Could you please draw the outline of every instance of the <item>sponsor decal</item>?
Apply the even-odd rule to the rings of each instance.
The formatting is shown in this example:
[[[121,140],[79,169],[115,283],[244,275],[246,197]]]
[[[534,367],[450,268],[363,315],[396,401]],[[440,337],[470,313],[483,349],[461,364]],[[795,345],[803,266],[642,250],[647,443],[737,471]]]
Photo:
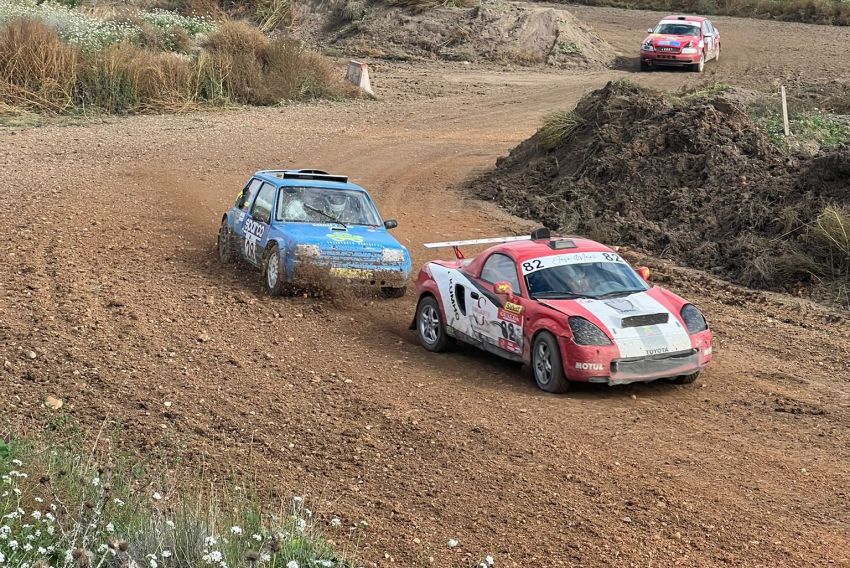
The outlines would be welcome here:
[[[618,254],[611,252],[575,252],[562,254],[546,256],[525,261],[521,264],[522,273],[525,275],[544,269],[553,267],[573,264],[610,262],[621,263],[626,263]]]
[[[498,344],[501,349],[514,353],[519,354],[521,350],[520,346],[516,343],[507,339],[503,338],[498,338]]]
[[[497,313],[497,317],[501,320],[517,325],[521,325],[521,318],[518,314],[512,313],[500,308]]]
[[[635,307],[633,303],[627,299],[612,299],[604,302],[605,304],[618,312],[623,313],[631,312],[635,311]]]
[[[243,226],[244,236],[244,253],[247,258],[254,262],[258,262],[258,244],[261,240],[266,230],[266,225],[249,217],[245,222]]]
[[[504,311],[519,315],[523,312],[523,307],[519,304],[514,303],[510,302],[506,302],[503,307]]]
[[[457,304],[455,295],[455,291],[454,280],[450,277],[448,282],[450,303],[453,311],[454,317],[453,321],[460,319],[460,315]]]
[[[341,232],[339,233],[335,233],[327,234],[326,237],[331,240],[335,242],[341,242],[363,243],[364,240],[362,236],[350,234],[350,233]]]
[[[580,362],[575,362],[575,368],[580,370],[593,371],[604,371],[604,365],[600,363]]]
[[[713,350],[711,346],[709,346],[702,351],[703,356],[707,356],[712,355],[712,352]]]
[[[472,322],[478,326],[482,327],[486,326],[487,318],[486,304],[486,300],[484,297],[480,297],[476,302],[472,310]]]
[[[373,274],[370,270],[360,269],[335,267],[330,269],[330,274],[335,277],[353,279],[371,279]]]

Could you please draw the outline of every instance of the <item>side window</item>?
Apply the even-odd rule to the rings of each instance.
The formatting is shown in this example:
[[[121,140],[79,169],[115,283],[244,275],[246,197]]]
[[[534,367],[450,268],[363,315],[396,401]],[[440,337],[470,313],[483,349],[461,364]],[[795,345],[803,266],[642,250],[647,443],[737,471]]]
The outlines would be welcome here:
[[[275,188],[271,185],[267,183],[263,183],[252,208],[250,215],[254,220],[265,223],[269,223],[271,218],[271,213],[273,205]]]
[[[515,264],[513,260],[503,254],[495,253],[488,258],[482,269],[481,276],[481,280],[493,284],[500,281],[505,281],[510,283],[515,293],[519,294],[520,288]]]
[[[245,187],[239,195],[235,204],[235,207],[242,210],[247,210],[253,197],[262,183],[259,179],[253,178]]]

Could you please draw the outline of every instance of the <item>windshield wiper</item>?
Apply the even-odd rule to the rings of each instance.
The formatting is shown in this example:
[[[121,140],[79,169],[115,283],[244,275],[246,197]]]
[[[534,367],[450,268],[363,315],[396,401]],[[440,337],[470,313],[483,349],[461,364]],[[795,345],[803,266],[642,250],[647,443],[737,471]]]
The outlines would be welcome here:
[[[330,220],[340,225],[345,228],[347,228],[346,224],[340,220],[325,212],[307,204],[302,204],[305,208],[310,210],[321,215]]]
[[[597,296],[595,297],[598,299],[606,299],[620,297],[624,297],[632,294],[642,292],[646,289],[632,289],[630,290],[624,290],[614,291]]]
[[[594,296],[565,291],[548,291],[546,292],[540,292],[531,294],[533,299],[595,299]]]

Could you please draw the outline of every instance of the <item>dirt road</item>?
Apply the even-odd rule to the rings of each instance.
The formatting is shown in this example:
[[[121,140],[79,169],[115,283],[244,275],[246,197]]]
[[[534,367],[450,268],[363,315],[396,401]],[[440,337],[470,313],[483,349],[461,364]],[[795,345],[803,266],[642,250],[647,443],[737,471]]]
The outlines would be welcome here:
[[[717,337],[716,364],[691,388],[664,384],[578,389],[555,397],[538,391],[523,369],[469,350],[443,355],[427,354],[407,330],[415,299],[327,301],[265,298],[256,274],[218,266],[213,245],[218,221],[250,171],[270,166],[316,166],[344,173],[373,190],[384,216],[399,218],[398,237],[411,248],[416,266],[429,258],[420,243],[449,236],[463,238],[526,230],[530,224],[460,195],[455,186],[531,133],[544,113],[573,104],[582,93],[626,72],[578,75],[454,66],[375,65],[376,88],[386,96],[382,102],[313,105],[169,117],[140,117],[2,133],[0,182],[11,198],[0,215],[4,236],[0,306],[3,419],[24,428],[37,425],[47,393],[66,398],[66,410],[91,432],[106,424],[125,448],[168,457],[175,479],[192,480],[201,470],[224,481],[248,480],[279,495],[306,494],[322,518],[341,517],[346,525],[369,522],[359,542],[364,565],[464,566],[492,553],[499,566],[850,565],[850,327],[847,318],[794,298],[738,289],[708,276],[652,261],[658,282],[692,298],[707,312]],[[632,76],[665,89],[696,79],[684,72]],[[769,24],[796,37],[801,50],[813,49],[792,26]],[[345,528],[328,530],[332,539],[347,543]],[[580,16],[604,18],[612,12],[583,9]],[[747,30],[726,25],[727,38]],[[450,537],[461,543],[451,551],[445,544]]]

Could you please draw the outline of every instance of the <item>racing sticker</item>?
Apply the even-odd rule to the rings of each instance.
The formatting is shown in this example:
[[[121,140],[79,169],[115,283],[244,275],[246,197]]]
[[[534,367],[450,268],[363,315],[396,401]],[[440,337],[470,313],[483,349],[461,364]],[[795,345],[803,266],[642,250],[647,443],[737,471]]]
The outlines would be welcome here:
[[[342,243],[346,242],[362,244],[364,242],[364,238],[361,236],[342,232],[337,233],[331,233],[326,235],[327,238],[335,242]]]
[[[244,235],[244,254],[247,259],[255,263],[259,262],[258,254],[259,246],[266,229],[266,224],[257,221],[249,217],[245,222],[243,227]]]
[[[574,264],[595,263],[626,263],[618,254],[611,252],[577,252],[558,255],[554,255],[531,259],[524,261],[521,265],[522,273],[525,275],[541,270],[554,267]]]

